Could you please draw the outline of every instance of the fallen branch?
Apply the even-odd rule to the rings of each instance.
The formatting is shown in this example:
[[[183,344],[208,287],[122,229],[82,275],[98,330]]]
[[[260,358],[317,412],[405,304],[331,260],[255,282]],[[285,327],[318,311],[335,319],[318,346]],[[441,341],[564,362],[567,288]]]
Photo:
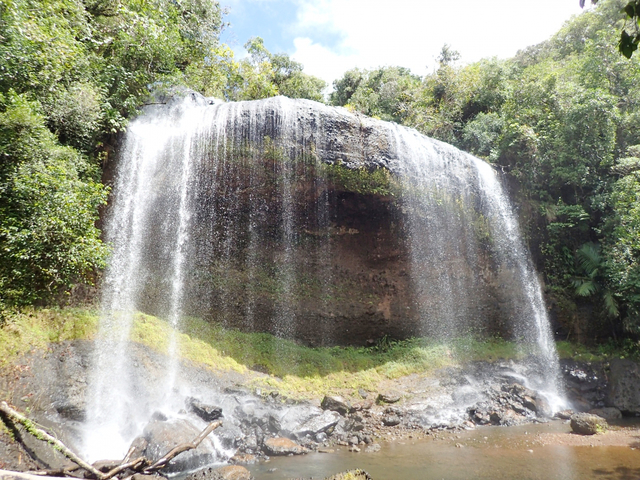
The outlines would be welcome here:
[[[181,444],[175,447],[155,463],[149,467],[145,469],[143,473],[152,473],[165,467],[168,463],[171,460],[181,453],[197,448],[199,445],[209,434],[222,425],[222,421],[214,421],[207,426],[191,443],[187,443]]]
[[[43,480],[44,477],[48,480],[68,480],[68,477],[59,477],[47,476],[45,477],[41,474],[26,473],[22,472],[17,472],[5,470],[0,470],[0,479],[5,480]]]
[[[9,406],[6,401],[1,401],[0,406],[0,416],[10,422],[12,427],[16,429],[19,424],[24,427],[26,431],[38,439],[48,443],[70,460],[99,480],[108,480],[127,470],[135,472],[152,473],[162,469],[176,456],[189,450],[196,449],[209,434],[222,425],[222,421],[215,421],[211,423],[190,443],[183,443],[173,448],[153,465],[149,466],[150,462],[146,457],[139,457],[133,460],[130,458],[136,449],[133,444],[121,464],[104,473],[97,469],[80,458],[60,441],[45,431],[36,427],[32,421]],[[39,472],[40,474],[16,472],[0,470],[0,479],[31,480],[42,480],[44,472]],[[70,477],[62,477],[53,476],[45,478],[56,480]]]
[[[106,480],[107,477],[101,472],[80,458],[60,441],[43,430],[35,426],[33,422],[9,406],[5,400],[0,403],[0,410],[6,418],[13,422],[21,425],[32,435],[39,440],[44,441],[50,444],[57,450],[70,460],[96,477],[100,480]]]
[[[136,459],[127,463],[124,463],[106,473],[104,477],[104,480],[110,479],[114,477],[125,470],[130,469],[137,471],[141,470],[143,466],[148,464],[149,462],[146,458],[140,457]]]

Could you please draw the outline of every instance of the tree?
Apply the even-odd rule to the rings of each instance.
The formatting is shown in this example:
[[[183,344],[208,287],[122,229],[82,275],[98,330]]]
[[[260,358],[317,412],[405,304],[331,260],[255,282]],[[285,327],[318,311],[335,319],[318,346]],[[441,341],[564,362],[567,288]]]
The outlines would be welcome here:
[[[633,53],[637,50],[640,43],[640,0],[630,0],[623,8],[625,24],[620,34],[620,37],[618,43],[618,49],[621,54],[628,58],[632,57]],[[584,8],[586,1],[584,0],[580,0],[580,4],[581,8]],[[590,0],[593,5],[597,4],[599,0]]]
[[[371,71],[355,69],[346,72],[343,77],[334,82],[334,90],[330,96],[330,103],[334,105],[346,106],[364,114],[399,123],[405,123],[411,114],[420,85],[420,77],[411,73],[409,69],[401,67],[382,67]]]
[[[239,62],[227,62],[225,66],[229,68],[228,83],[225,90],[225,98],[232,100],[251,100],[271,97],[277,95],[283,95],[293,98],[304,98],[317,101],[324,101],[323,91],[327,84],[319,78],[304,73],[302,64],[293,60],[285,53],[273,54],[265,47],[263,39],[259,37],[251,38],[245,45],[250,57]]]

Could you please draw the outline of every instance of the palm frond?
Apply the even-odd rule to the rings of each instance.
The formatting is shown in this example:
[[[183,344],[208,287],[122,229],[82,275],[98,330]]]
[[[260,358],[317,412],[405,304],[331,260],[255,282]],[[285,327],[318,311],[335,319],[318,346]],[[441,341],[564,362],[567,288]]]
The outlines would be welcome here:
[[[581,246],[576,252],[576,259],[579,269],[588,276],[593,278],[597,273],[602,264],[602,258],[599,245],[591,243],[588,243]]]
[[[575,290],[576,295],[584,297],[587,297],[592,295],[598,291],[598,284],[590,279],[575,279],[573,283]]]
[[[609,290],[605,290],[603,294],[603,298],[606,312],[610,317],[619,317],[619,310],[618,303],[613,294]]]

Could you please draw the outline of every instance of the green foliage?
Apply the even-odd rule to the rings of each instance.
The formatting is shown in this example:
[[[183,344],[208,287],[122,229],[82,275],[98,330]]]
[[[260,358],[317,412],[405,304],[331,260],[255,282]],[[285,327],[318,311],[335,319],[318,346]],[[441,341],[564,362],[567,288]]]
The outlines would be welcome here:
[[[96,268],[102,268],[107,249],[99,240],[99,232],[95,226],[98,207],[106,202],[106,188],[92,180],[93,169],[74,149],[58,145],[54,136],[44,125],[44,117],[37,112],[38,104],[10,91],[7,96],[0,96],[0,204],[0,298],[5,305],[30,303],[50,300],[69,289],[76,282],[89,279]]]
[[[346,72],[343,78],[334,82],[334,90],[329,97],[332,105],[346,106],[367,115],[390,121],[403,122],[408,118],[410,105],[414,102],[414,97],[420,84],[420,79],[406,68],[398,67],[385,67],[370,71],[355,69]]]
[[[640,337],[640,175],[638,171],[634,171],[615,182],[610,196],[611,214],[607,219],[604,231],[608,233],[605,242],[604,250],[606,254],[607,267],[611,284],[616,286],[616,293],[621,297],[623,306],[623,326],[626,331]]]
[[[292,98],[303,98],[318,101],[324,101],[323,91],[327,84],[321,79],[304,73],[302,65],[285,54],[272,54],[266,48],[263,41],[259,36],[251,39],[245,44],[249,57],[238,62],[234,61],[231,54],[218,63],[218,67],[225,73],[225,83],[221,89],[223,98],[230,100],[252,100],[282,95]]]

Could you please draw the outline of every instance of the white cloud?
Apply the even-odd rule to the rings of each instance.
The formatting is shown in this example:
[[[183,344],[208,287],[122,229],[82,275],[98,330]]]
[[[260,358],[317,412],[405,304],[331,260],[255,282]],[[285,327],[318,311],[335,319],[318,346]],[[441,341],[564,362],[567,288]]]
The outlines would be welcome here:
[[[330,83],[350,67],[373,68],[388,65],[397,65],[410,68],[414,73],[423,75],[435,67],[435,59],[445,42],[461,53],[463,63],[494,56],[505,58],[514,55],[518,50],[546,39],[556,32],[570,16],[581,12],[578,0],[538,0],[534,2],[507,0],[484,1],[472,0],[458,0],[454,3],[438,0],[299,0],[298,22],[294,29],[298,36],[294,41],[295,50],[291,56],[305,65],[305,71],[321,77]],[[342,40],[336,45],[322,45],[322,38],[327,38],[317,32],[324,32],[342,35]]]

